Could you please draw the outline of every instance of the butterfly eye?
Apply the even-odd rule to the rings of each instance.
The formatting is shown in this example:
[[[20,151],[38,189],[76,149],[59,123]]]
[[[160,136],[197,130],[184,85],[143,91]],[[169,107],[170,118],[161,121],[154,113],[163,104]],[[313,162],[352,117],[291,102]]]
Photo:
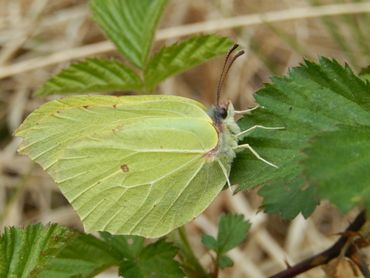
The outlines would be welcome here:
[[[219,116],[223,119],[225,119],[227,116],[227,109],[223,107],[222,106],[219,110]]]
[[[216,122],[220,122],[222,120],[226,119],[228,112],[227,114],[227,109],[224,107],[219,106],[215,108],[214,109],[214,119]]]

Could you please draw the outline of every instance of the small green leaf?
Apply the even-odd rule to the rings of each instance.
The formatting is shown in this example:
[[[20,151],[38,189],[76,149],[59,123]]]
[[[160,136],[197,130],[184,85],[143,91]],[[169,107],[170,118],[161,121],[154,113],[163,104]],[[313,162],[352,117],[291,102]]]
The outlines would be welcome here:
[[[228,214],[226,215],[222,215],[219,221],[218,226],[218,234],[216,239],[211,236],[207,235],[202,235],[202,242],[208,249],[216,251],[218,256],[223,254],[240,244],[245,238],[248,231],[249,231],[251,224],[247,221],[245,221],[243,215],[233,214]]]
[[[321,197],[329,199],[335,205],[345,212],[349,210],[356,205],[363,205],[370,209],[370,126],[340,126],[339,130],[327,132],[323,132],[314,137],[312,143],[305,151],[307,157],[304,162],[307,177],[311,183],[317,186]]]
[[[65,228],[55,224],[46,226],[42,226],[40,223],[36,225],[30,225],[24,229],[12,227],[8,228],[6,227],[0,238],[0,277],[4,278],[23,277],[21,278],[35,277],[39,273],[43,266],[47,264],[48,260],[57,254],[60,248],[77,235],[76,233],[72,232]]]
[[[218,234],[217,238],[218,246],[218,254],[222,254],[230,250],[240,244],[246,237],[247,232],[248,232],[251,226],[249,222],[244,220],[244,216],[236,214],[229,214],[221,216],[218,226]]]
[[[64,278],[75,277],[86,278],[91,277],[109,267],[114,265],[118,265],[122,258],[121,254],[109,245],[91,235],[83,234],[78,234],[78,236],[64,243],[66,244],[60,247],[58,254],[48,260],[46,264],[42,267],[40,272],[37,277],[40,278],[47,278],[51,277],[56,278]]]
[[[152,43],[156,27],[166,4],[168,0],[158,0],[154,1],[150,0],[92,0],[90,5],[94,20],[98,23],[105,33],[113,42],[121,53],[131,62],[139,68],[144,69],[146,65],[149,53]]]
[[[222,269],[229,267],[232,267],[234,263],[233,263],[232,259],[227,256],[223,255],[218,258],[218,263],[217,261],[218,266]]]
[[[213,237],[209,235],[205,234],[201,236],[203,237],[202,238],[201,240],[204,246],[205,245],[208,249],[216,251],[218,247],[218,245],[217,240]]]
[[[141,88],[142,82],[138,76],[133,71],[123,64],[117,61],[100,59],[88,59],[81,62],[75,63],[64,69],[58,74],[49,79],[35,94],[38,95],[65,94],[78,93],[101,92],[114,91],[121,90],[125,91],[130,90],[135,90]]]
[[[165,240],[160,240],[156,242],[147,246],[139,253],[137,257],[130,259],[127,258],[123,260],[120,266],[119,273],[126,278],[140,278],[153,277],[174,278],[179,277],[179,278],[184,276],[177,261],[173,260],[177,253],[177,249],[170,243],[163,241]]]
[[[257,124],[269,127],[285,127],[285,130],[257,130],[245,138],[242,143],[248,143],[264,158],[278,165],[280,169],[275,169],[257,159],[248,151],[239,152],[233,164],[231,175],[232,183],[240,185],[240,190],[261,186],[261,192],[264,197],[263,206],[270,211],[279,212],[282,216],[292,218],[301,211],[306,217],[311,213],[318,202],[318,197],[315,189],[311,189],[309,184],[305,183],[303,167],[300,162],[304,157],[302,150],[309,145],[310,138],[321,131],[335,130],[338,124],[351,125],[370,125],[370,84],[365,82],[355,75],[348,66],[342,66],[335,61],[321,57],[319,65],[308,61],[299,67],[291,69],[288,77],[278,78],[273,78],[272,83],[256,93],[257,102],[262,106],[238,122],[243,131]],[[292,200],[296,196],[300,201]]]
[[[161,81],[172,75],[177,74],[193,67],[219,55],[221,55],[227,52],[234,43],[228,38],[214,35],[205,35],[203,36],[193,37],[191,38],[167,47],[163,47],[149,62],[145,75],[145,83],[148,88],[153,88]]]

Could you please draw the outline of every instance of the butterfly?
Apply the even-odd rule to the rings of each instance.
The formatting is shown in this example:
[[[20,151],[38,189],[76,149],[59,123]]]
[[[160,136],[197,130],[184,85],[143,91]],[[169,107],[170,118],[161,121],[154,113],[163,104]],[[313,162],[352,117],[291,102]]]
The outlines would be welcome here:
[[[216,106],[209,110],[202,104],[192,99],[176,96],[152,95],[126,96],[71,96],[48,102],[30,114],[17,130],[16,135],[24,138],[18,151],[27,155],[43,167],[50,175],[81,218],[86,232],[99,231],[107,231],[113,234],[123,234],[138,235],[151,238],[159,237],[188,222],[205,210],[216,197],[226,184],[230,187],[229,175],[232,163],[237,151],[248,149],[259,159],[272,166],[277,167],[263,158],[248,144],[237,145],[240,138],[257,128],[280,129],[257,126],[241,131],[234,119],[235,115],[248,113],[252,110],[236,111],[231,103],[220,104],[220,93],[222,85],[233,62],[245,52],[241,51],[231,57],[238,45],[234,45],[226,57],[218,87]]]

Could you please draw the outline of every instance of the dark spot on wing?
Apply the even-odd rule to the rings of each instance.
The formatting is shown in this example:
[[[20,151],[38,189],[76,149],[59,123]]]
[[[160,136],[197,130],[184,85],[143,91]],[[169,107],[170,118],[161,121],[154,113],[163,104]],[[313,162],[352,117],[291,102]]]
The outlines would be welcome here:
[[[115,110],[117,108],[117,104],[115,104],[112,106]]]
[[[88,105],[84,105],[84,106],[82,107],[86,109],[90,107]]]
[[[129,168],[127,164],[122,164],[120,168],[121,168],[122,171],[126,173],[129,172]]]

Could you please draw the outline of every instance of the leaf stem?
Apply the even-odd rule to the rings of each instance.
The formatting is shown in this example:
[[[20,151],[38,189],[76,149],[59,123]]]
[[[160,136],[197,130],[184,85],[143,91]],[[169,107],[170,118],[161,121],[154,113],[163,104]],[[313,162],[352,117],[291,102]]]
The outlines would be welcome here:
[[[214,278],[218,278],[219,270],[219,264],[218,266],[219,258],[219,254],[220,256],[219,252],[217,252],[216,259],[214,263],[215,265],[215,269],[212,277]]]
[[[28,178],[30,177],[34,164],[32,164],[30,168],[25,174],[21,176],[19,180],[16,184],[15,187],[15,191],[12,193],[4,207],[2,212],[0,212],[0,225],[1,227],[3,223],[6,219],[9,213],[13,206],[24,191],[26,187],[26,183]]]
[[[185,228],[186,227],[182,226],[181,227],[177,229],[178,237],[180,241],[181,245],[182,246],[179,246],[181,251],[181,255],[183,258],[185,265],[191,273],[192,274],[188,276],[190,277],[199,278],[207,278],[208,276],[206,272],[199,262],[195,255],[187,237],[186,233]]]

